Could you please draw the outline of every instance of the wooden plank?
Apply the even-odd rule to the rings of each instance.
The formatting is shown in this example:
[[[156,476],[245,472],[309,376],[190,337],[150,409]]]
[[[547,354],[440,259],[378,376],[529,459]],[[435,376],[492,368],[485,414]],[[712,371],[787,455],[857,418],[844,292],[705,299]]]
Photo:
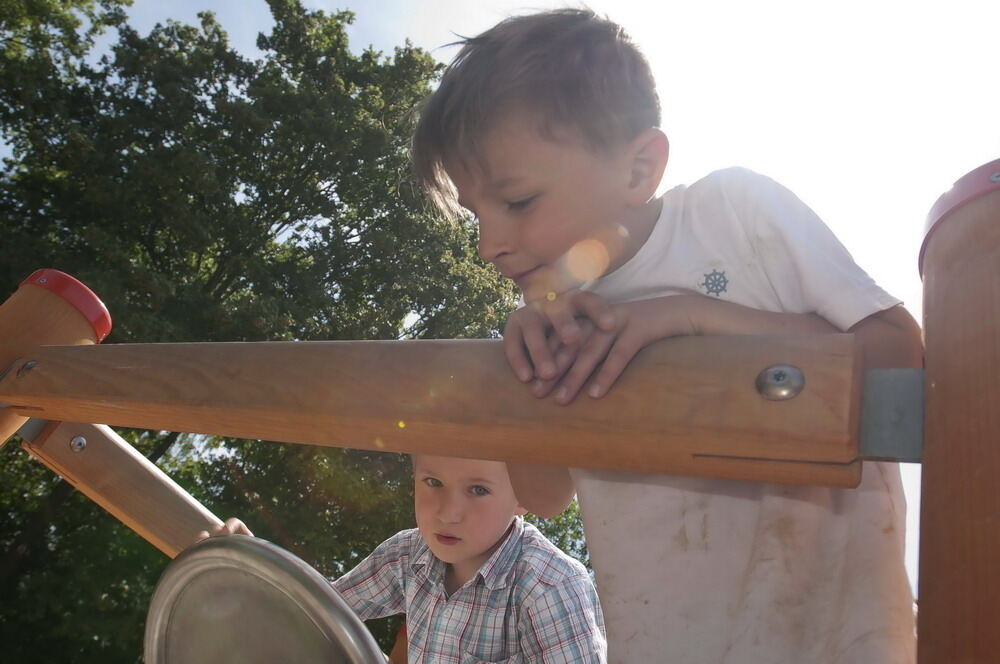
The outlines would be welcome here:
[[[852,486],[861,478],[857,439],[861,376],[859,349],[851,335],[780,337],[687,337],[663,341],[643,350],[609,396],[596,401],[584,396],[566,408],[536,398],[510,374],[498,340],[177,344],[39,348],[24,359],[37,363],[29,372],[12,372],[0,382],[0,399],[20,414],[68,421],[100,421],[115,425],[347,447],[766,481]],[[804,392],[789,401],[766,401],[753,385],[761,369],[776,363],[797,365],[807,376]]]
[[[1000,492],[996,485],[1000,476],[1000,306],[1000,190],[963,205],[938,226],[927,245],[924,262],[925,289],[924,324],[926,343],[926,408],[922,487],[918,633],[918,661],[922,664],[948,664],[954,662],[994,662],[1000,658],[1000,630],[995,629],[1000,611]]]
[[[208,531],[223,522],[107,426],[59,422],[51,422],[35,441],[22,443],[25,450],[123,523],[170,557],[174,557],[194,541],[200,530]],[[85,446],[73,448],[70,441],[79,436],[86,440]]]

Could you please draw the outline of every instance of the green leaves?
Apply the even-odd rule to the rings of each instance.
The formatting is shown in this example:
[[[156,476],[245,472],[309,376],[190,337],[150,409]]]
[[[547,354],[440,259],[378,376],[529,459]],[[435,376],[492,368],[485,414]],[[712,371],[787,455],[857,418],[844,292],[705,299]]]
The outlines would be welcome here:
[[[107,343],[496,336],[514,302],[513,288],[476,257],[474,226],[441,219],[428,206],[409,178],[408,147],[411,114],[436,78],[440,66],[426,53],[407,44],[388,54],[350,51],[345,28],[352,14],[307,11],[298,0],[270,0],[275,28],[259,38],[260,60],[233,51],[223,28],[206,12],[195,27],[170,21],[141,36],[124,22],[125,0],[12,0],[0,3],[0,126],[10,151],[0,175],[0,290],[8,295],[22,278],[41,266],[66,270],[92,287],[108,305],[116,325]],[[167,561],[150,546],[11,445],[0,450],[0,638],[9,661],[133,662],[140,656],[143,617],[152,588]],[[221,517],[241,516],[261,535],[289,549],[332,577],[346,570],[393,532],[413,524],[408,461],[395,455],[126,430],[123,434]],[[96,33],[116,28],[118,39],[101,58],[90,52]],[[389,648],[389,626],[374,628]]]

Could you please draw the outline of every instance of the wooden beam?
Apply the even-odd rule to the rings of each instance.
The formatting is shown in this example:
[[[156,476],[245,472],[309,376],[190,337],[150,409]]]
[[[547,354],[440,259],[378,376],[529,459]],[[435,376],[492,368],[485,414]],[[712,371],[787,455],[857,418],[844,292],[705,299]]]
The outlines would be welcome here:
[[[984,170],[979,169],[960,181],[942,200],[944,204],[957,203],[958,207],[936,223],[923,256],[924,288],[924,324],[926,343],[926,406],[922,482],[918,633],[918,661],[922,664],[999,661],[1000,637],[996,622],[1000,613],[1000,492],[997,485],[1000,474],[1000,245],[1000,159]],[[971,200],[968,196],[992,191]]]
[[[21,444],[27,452],[70,483],[78,490],[170,557],[174,557],[194,541],[201,530],[207,531],[223,522],[107,426],[61,422],[50,422],[34,441],[25,441]]]
[[[39,348],[25,355],[0,383],[0,399],[18,414],[56,420],[105,422],[113,425],[358,448],[767,481],[854,487],[860,479],[857,436],[861,378],[860,352],[851,334],[779,338],[749,337],[691,337],[666,340],[643,350],[608,396],[597,401],[584,396],[566,408],[536,398],[510,374],[498,341],[486,340],[174,344]],[[792,364],[805,372],[805,389],[792,400],[768,402],[754,389],[757,373],[772,364]]]

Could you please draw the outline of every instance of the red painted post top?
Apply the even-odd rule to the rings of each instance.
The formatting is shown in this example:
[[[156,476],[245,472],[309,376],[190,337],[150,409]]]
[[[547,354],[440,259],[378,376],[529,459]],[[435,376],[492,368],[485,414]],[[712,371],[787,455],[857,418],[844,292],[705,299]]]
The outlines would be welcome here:
[[[91,323],[98,344],[111,332],[112,322],[108,309],[96,294],[84,284],[70,275],[55,269],[41,269],[36,271],[23,280],[20,285],[31,284],[44,288],[56,294],[74,307]]]
[[[931,235],[947,216],[970,201],[993,191],[1000,190],[1000,158],[981,166],[963,176],[955,182],[951,189],[941,195],[932,207],[927,220],[924,239],[919,253],[918,267],[922,277],[923,271],[923,258]]]

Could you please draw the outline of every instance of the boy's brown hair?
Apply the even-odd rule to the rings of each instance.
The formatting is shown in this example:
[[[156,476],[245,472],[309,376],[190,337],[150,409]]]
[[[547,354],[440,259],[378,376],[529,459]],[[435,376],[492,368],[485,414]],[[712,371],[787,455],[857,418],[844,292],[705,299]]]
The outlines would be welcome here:
[[[572,127],[597,150],[606,150],[660,124],[660,106],[648,62],[620,26],[586,9],[563,9],[509,18],[476,37],[461,40],[462,49],[447,68],[436,91],[428,97],[421,109],[412,140],[412,155],[416,177],[438,207],[449,214],[458,211],[452,185],[444,169],[445,162],[456,159],[461,163],[476,160],[481,140],[497,121],[513,110],[525,111],[537,118],[541,134],[551,139],[557,127]]]

